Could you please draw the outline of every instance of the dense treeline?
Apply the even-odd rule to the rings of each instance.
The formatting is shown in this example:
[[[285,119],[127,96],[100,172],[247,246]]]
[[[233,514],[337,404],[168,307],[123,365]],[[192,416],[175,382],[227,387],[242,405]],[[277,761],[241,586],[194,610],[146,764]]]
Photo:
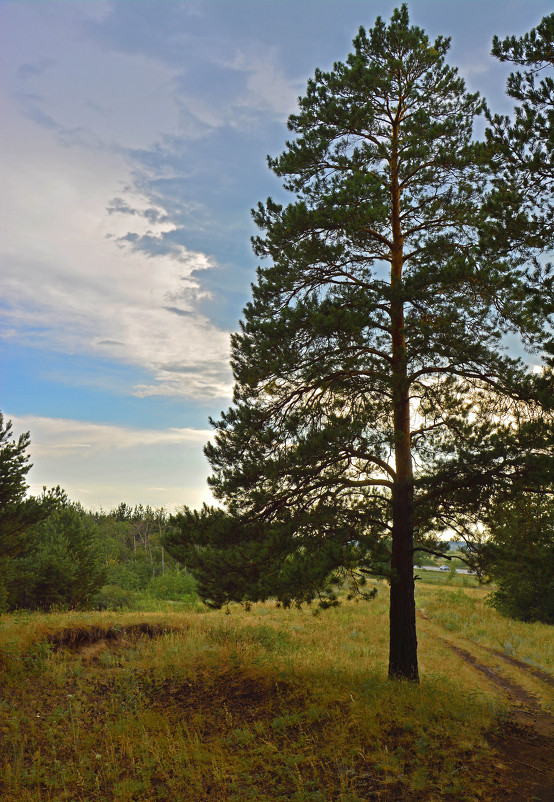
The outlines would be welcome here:
[[[109,512],[90,512],[71,500],[60,487],[44,492],[40,497],[27,497],[26,475],[31,467],[28,452],[30,438],[28,432],[14,439],[11,423],[0,414],[0,611],[70,609],[114,609],[146,606],[151,609],[157,600],[197,602],[194,579],[163,547],[170,519],[164,510],[139,505],[132,508],[124,503]]]
[[[195,598],[193,577],[166,550],[163,544],[172,521],[164,509],[140,505],[133,508],[123,503],[110,512],[88,513],[98,533],[97,539],[105,566],[105,578],[103,587],[96,599],[96,603],[111,608],[141,605],[145,597],[150,601],[154,599],[177,601],[187,597],[191,603]]]
[[[110,512],[88,512],[78,503],[71,502],[63,491],[58,489],[43,496],[41,503],[48,506],[48,516],[26,528],[24,551],[7,562],[3,580],[3,608],[9,611],[20,609],[50,610],[55,609],[117,609],[150,606],[157,600],[179,601],[187,597],[194,601],[194,581],[167,552],[162,543],[168,524],[168,517],[164,510],[140,505],[132,508],[123,503]]]

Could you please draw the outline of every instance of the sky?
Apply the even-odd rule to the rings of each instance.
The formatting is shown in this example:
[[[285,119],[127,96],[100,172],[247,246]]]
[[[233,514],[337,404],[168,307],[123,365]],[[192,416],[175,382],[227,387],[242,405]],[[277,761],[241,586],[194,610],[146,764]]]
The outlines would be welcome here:
[[[14,433],[31,432],[29,493],[58,485],[88,509],[109,509],[122,502],[174,509],[184,504],[195,507],[212,500],[205,481],[210,469],[201,449],[211,435],[209,420],[231,404],[229,341],[249,297],[257,263],[249,245],[254,229],[249,210],[268,196],[285,201],[286,196],[265,158],[283,151],[287,137],[286,121],[316,67],[326,69],[346,58],[359,26],[372,27],[378,15],[388,21],[397,3],[380,0],[203,0],[188,3],[177,0],[33,0],[0,0],[1,149],[0,230],[0,411],[13,422]],[[470,90],[482,92],[495,112],[509,113],[512,103],[503,95],[508,68],[490,56],[492,36],[522,35],[552,11],[550,0],[411,0],[410,19],[432,36],[452,36],[448,62],[458,67]]]

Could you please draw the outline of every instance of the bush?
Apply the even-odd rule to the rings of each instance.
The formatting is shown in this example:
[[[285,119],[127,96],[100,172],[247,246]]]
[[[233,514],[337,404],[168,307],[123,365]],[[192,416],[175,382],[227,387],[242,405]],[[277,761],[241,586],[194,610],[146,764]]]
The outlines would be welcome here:
[[[488,603],[504,615],[523,621],[538,621],[554,625],[554,505],[552,501],[540,497],[533,499],[522,494],[511,504],[497,510],[494,522],[491,526],[492,538],[484,549],[485,564],[489,574],[497,586],[497,590],[490,595]]]
[[[145,589],[152,575],[152,567],[147,555],[139,550],[136,554],[132,554],[129,559],[124,561],[114,560],[110,561],[107,568],[107,574],[106,583],[112,585],[117,585],[128,590],[137,591]]]
[[[185,596],[196,596],[196,582],[191,574],[177,570],[162,574],[150,580],[147,586],[146,591],[148,595],[154,598],[163,600],[178,601],[182,600]]]
[[[113,610],[134,609],[135,605],[134,601],[135,595],[133,592],[116,585],[106,585],[95,596],[93,605],[95,609],[102,610]]]

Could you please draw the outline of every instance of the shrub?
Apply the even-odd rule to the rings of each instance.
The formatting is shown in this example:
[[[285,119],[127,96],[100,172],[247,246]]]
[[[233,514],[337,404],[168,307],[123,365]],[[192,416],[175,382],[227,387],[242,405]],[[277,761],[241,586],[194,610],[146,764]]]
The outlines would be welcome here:
[[[95,597],[93,606],[99,610],[111,610],[134,609],[134,603],[135,593],[117,585],[106,585],[99,591]]]
[[[167,572],[151,579],[147,585],[146,592],[154,598],[163,600],[180,601],[186,596],[196,596],[196,583],[192,575],[176,569],[175,571]]]

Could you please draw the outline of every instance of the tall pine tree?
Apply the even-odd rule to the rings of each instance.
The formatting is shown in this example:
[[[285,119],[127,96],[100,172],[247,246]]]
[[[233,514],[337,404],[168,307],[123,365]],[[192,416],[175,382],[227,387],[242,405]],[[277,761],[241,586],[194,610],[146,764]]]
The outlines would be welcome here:
[[[16,556],[26,547],[24,535],[27,528],[48,516],[52,508],[50,499],[26,498],[27,485],[26,476],[32,466],[29,461],[28,449],[30,445],[30,436],[28,432],[20,435],[16,440],[12,431],[12,422],[5,419],[0,411],[0,568],[3,560]]]
[[[502,352],[504,333],[515,333],[540,351],[547,343],[542,309],[533,305],[536,278],[486,231],[487,153],[472,137],[472,125],[483,104],[444,59],[450,40],[440,37],[432,43],[421,29],[411,26],[405,4],[385,23],[380,17],[369,32],[360,27],[351,55],[328,72],[317,70],[288,125],[293,137],[282,155],[268,162],[295,199],[285,207],[269,199],[252,213],[262,233],[254,241],[254,252],[269,264],[261,269],[239,333],[233,337],[234,405],[217,420],[215,441],[205,449],[214,471],[210,481],[215,496],[225,502],[228,511],[185,512],[174,520],[173,546],[196,574],[202,596],[218,606],[228,600],[252,601],[275,597],[285,604],[319,599],[323,605],[336,603],[337,583],[368,596],[363,586],[366,574],[387,576],[390,583],[390,676],[418,680],[413,564],[414,548],[424,548],[441,524],[441,500],[466,488],[483,489],[520,471],[517,459],[506,458],[501,446],[512,420],[508,413],[533,401],[533,381],[522,362]]]
[[[495,173],[495,192],[491,193],[489,204],[502,238],[506,225],[511,226],[513,238],[517,229],[521,247],[547,254],[554,246],[554,13],[542,19],[538,26],[521,37],[493,38],[492,54],[501,61],[511,63],[520,68],[509,75],[506,88],[508,96],[516,102],[512,117],[487,113],[490,126],[485,133],[492,155],[491,164]]]

